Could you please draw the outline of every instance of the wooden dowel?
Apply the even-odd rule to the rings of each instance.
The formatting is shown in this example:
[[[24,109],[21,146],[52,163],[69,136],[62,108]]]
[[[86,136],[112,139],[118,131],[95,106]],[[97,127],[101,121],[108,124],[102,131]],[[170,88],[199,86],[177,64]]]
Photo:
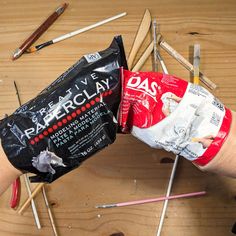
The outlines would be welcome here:
[[[143,65],[152,52],[154,48],[154,42],[152,41],[147,48],[143,54],[140,58],[139,60],[134,67],[133,66],[132,72],[137,72]]]
[[[36,188],[34,190],[31,195],[25,202],[21,207],[19,211],[17,212],[20,214],[24,213],[23,212],[27,207],[30,203],[31,202],[31,198],[32,200],[42,188],[44,185],[44,183],[39,183],[41,184],[38,184]]]
[[[58,236],[58,234],[54,220],[54,218],[49,204],[46,193],[45,188],[45,186],[42,187],[42,192],[45,203],[49,216],[50,221],[52,226],[53,231],[55,236]]]
[[[31,204],[32,210],[34,217],[36,225],[38,229],[41,229],[41,226],[38,214],[34,200],[35,199],[31,199]],[[27,174],[22,175],[24,176],[24,179],[26,187],[28,194],[29,198],[32,194],[31,191],[29,178]]]

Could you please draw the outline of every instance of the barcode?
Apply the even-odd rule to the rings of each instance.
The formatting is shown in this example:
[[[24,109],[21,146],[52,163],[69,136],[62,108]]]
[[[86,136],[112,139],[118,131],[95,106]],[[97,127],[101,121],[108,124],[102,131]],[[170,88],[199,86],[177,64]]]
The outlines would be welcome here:
[[[98,60],[101,58],[100,54],[98,52],[94,53],[85,55],[84,56],[88,63],[97,61]]]
[[[223,105],[218,99],[214,98],[213,102],[211,103],[222,111],[224,111],[224,106]]]
[[[216,114],[218,113],[213,112],[213,114],[211,118],[210,123],[211,123],[216,126],[218,127],[220,122],[220,115]]]

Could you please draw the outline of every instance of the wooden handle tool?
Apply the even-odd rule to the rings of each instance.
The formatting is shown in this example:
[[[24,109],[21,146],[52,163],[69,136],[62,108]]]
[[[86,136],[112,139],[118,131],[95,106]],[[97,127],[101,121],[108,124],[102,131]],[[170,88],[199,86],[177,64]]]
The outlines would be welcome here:
[[[128,68],[131,69],[136,55],[139,49],[147,34],[149,30],[151,23],[151,15],[149,10],[147,8],[142,19],[142,20],[137,33],[132,47],[129,55],[128,62]]]
[[[161,48],[162,48],[169,54],[174,58],[182,65],[188,70],[192,73],[194,73],[194,68],[192,64],[181,55],[174,49],[162,38],[161,37],[160,44]],[[200,76],[200,78],[201,82],[202,82],[211,89],[215,89],[217,87],[216,84],[215,84],[201,72],[199,72]]]
[[[154,42],[152,41],[147,48],[136,64],[133,68],[132,71],[133,72],[137,72],[143,65],[153,50],[154,48]]]

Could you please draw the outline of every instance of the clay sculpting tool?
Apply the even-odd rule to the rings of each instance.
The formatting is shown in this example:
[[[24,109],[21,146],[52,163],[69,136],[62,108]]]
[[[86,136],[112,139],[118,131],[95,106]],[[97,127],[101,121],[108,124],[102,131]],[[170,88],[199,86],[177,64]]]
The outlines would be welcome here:
[[[132,72],[136,72],[140,70],[140,69],[148,58],[152,52],[154,47],[154,42],[152,41],[142,55],[134,67],[133,66]]]
[[[140,58],[131,71],[134,72],[136,72],[140,70],[140,69],[146,61],[154,49],[154,41],[152,41],[146,49]],[[157,42],[159,41],[161,36],[159,35],[161,34],[157,35],[157,39],[156,37]],[[158,59],[158,55],[157,53],[157,57]],[[158,51],[157,52],[158,54]]]
[[[153,49],[153,71],[156,72],[158,71],[158,60],[157,55],[158,51],[157,46],[158,42],[157,44],[157,22],[155,18],[153,21],[152,28],[154,48]]]
[[[106,208],[121,207],[134,205],[138,205],[143,204],[157,202],[163,201],[168,199],[169,200],[177,199],[182,198],[194,197],[199,196],[205,195],[207,193],[204,191],[200,191],[202,192],[197,192],[182,194],[174,195],[167,197],[166,196],[164,197],[153,198],[149,199],[139,200],[127,202],[118,203],[110,204],[98,205],[94,207],[98,208]]]
[[[64,12],[68,5],[69,4],[65,3],[60,6],[44,21],[24,42],[20,47],[16,49],[13,55],[12,60],[14,60],[20,57],[35,41],[50,27],[63,12]]]
[[[169,54],[174,58],[182,65],[188,70],[192,73],[194,73],[194,66],[187,60],[175,50],[162,38],[164,37],[162,37],[159,43],[161,47],[162,48]],[[200,75],[200,79],[205,85],[211,89],[215,89],[217,87],[216,84],[215,84],[200,71],[199,73]]]
[[[45,47],[56,43],[72,37],[74,36],[90,30],[97,27],[112,21],[122,17],[128,14],[125,12],[123,13],[122,13],[112,17],[106,19],[91,25],[74,31],[63,35],[51,40],[36,46],[34,46],[28,49],[27,52],[30,53],[37,51]]]
[[[143,17],[141,22],[137,33],[133,44],[128,58],[128,67],[131,71],[133,64],[134,60],[137,53],[144,40],[146,36],[149,31],[149,30],[151,23],[151,15],[149,10],[147,8],[146,10]]]

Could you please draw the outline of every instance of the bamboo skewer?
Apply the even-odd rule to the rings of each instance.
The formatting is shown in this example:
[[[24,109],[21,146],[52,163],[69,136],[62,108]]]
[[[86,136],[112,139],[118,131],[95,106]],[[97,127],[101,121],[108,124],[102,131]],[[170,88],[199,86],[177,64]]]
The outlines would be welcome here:
[[[35,199],[31,199],[31,205],[35,221],[36,225],[38,229],[41,229],[41,226],[39,218],[36,207],[34,200]],[[24,179],[26,187],[28,194],[28,195],[30,198],[32,194],[31,191],[29,179],[27,174],[22,175],[24,176]]]
[[[171,191],[173,184],[176,171],[179,158],[179,157],[177,154],[172,168],[172,169],[168,185],[166,195],[167,198],[170,196]],[[160,236],[161,234],[161,232],[163,225],[165,217],[168,204],[169,199],[168,199],[166,199],[164,203],[161,216],[157,232],[157,234],[155,235]]]
[[[34,216],[35,222],[38,229],[41,229],[41,226],[38,214],[34,200],[33,198],[31,201],[31,203],[32,211]],[[32,193],[31,192],[30,183],[29,178],[27,174],[23,174],[24,180],[28,194],[29,198],[30,197]],[[14,80],[14,85],[18,101],[20,107],[22,104],[19,93],[17,85],[15,81]]]
[[[42,192],[45,203],[49,216],[50,221],[52,226],[53,231],[55,236],[58,236],[58,234],[55,224],[52,212],[48,201],[45,189],[45,186],[42,187]]]
[[[142,20],[137,33],[132,47],[129,55],[128,62],[128,68],[131,69],[136,55],[139,49],[147,34],[149,30],[151,23],[151,15],[149,10],[147,8],[142,19]]]
[[[42,188],[44,185],[44,183],[41,183],[37,185],[37,186],[34,190],[31,195],[25,202],[21,207],[19,211],[17,212],[20,214],[24,213],[23,212],[27,207],[30,203],[31,201],[37,194]]]
[[[29,179],[27,174],[23,174],[26,186],[27,192],[28,192],[29,198],[21,208],[19,211],[19,214],[21,214],[26,206],[27,206],[28,202],[31,202],[32,209],[36,224],[38,229],[41,229],[41,225],[39,219],[35,204],[33,197],[38,193],[41,188],[42,190],[42,192],[45,203],[49,216],[50,221],[52,226],[53,231],[55,236],[59,236],[58,235],[54,220],[53,215],[50,208],[47,197],[45,189],[45,184],[43,183],[39,184],[33,192],[33,193],[31,192],[30,183]],[[19,105],[21,106],[22,105],[19,93],[18,88],[15,81],[14,80],[14,84]]]

